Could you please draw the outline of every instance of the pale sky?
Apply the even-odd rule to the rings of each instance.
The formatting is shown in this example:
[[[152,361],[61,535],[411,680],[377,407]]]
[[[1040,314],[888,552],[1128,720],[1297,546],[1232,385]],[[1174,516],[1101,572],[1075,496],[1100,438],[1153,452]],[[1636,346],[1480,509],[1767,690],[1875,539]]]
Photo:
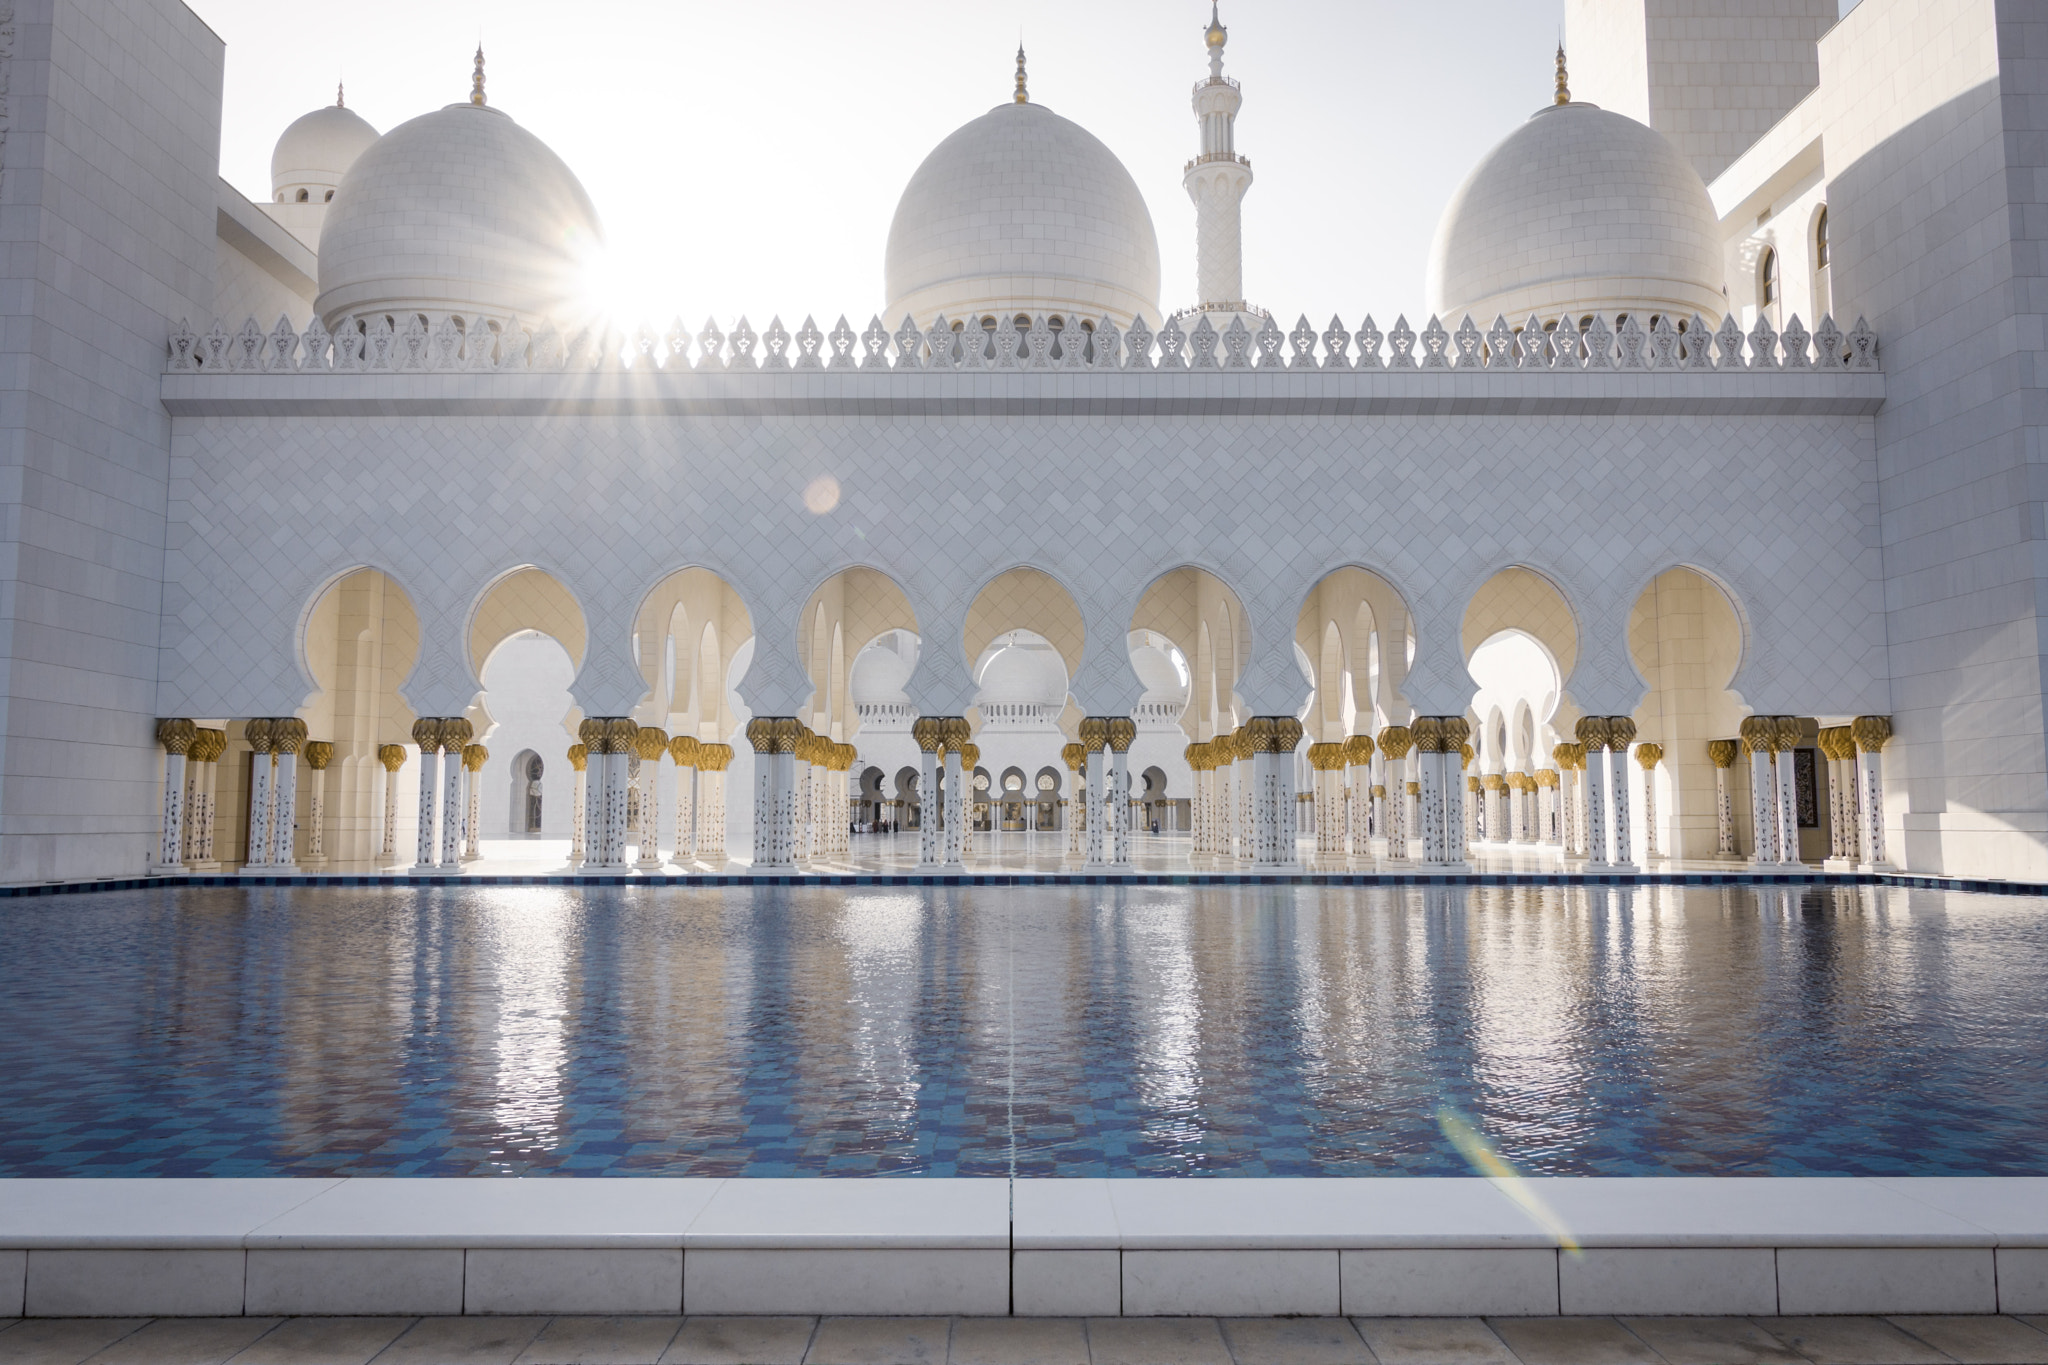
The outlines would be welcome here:
[[[1124,161],[1146,198],[1160,240],[1165,307],[1193,303],[1193,214],[1179,177],[1198,144],[1189,91],[1206,72],[1207,0],[591,0],[350,0],[347,4],[188,0],[228,45],[221,172],[252,199],[268,198],[270,149],[291,118],[333,100],[336,79],[346,79],[348,105],[383,130],[468,95],[472,54],[482,34],[490,100],[548,143],[580,177],[603,218],[617,274],[615,313],[663,326],[679,314],[694,331],[710,313],[725,327],[743,313],[759,329],[778,313],[793,331],[808,313],[827,329],[842,311],[858,330],[883,303],[882,256],[897,198],[918,163],[951,130],[1009,98],[1019,29],[1028,52],[1031,99],[1088,128]],[[1304,310],[1319,327],[1336,311],[1351,327],[1369,310],[1383,325],[1420,309],[1428,247],[1440,210],[1472,164],[1549,98],[1563,0],[1224,0],[1228,73],[1244,84],[1237,142],[1257,177],[1244,205],[1246,293],[1287,325]]]

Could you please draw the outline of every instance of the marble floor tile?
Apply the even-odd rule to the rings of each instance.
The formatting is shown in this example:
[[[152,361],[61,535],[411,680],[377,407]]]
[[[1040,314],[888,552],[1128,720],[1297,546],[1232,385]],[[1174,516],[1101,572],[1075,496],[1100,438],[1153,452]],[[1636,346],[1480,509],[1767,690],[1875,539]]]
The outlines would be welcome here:
[[[1602,1317],[1489,1319],[1489,1324],[1524,1365],[1662,1365],[1662,1359],[1654,1349],[1614,1319]]]
[[[233,1358],[232,1365],[365,1365],[418,1320],[410,1317],[289,1317]]]
[[[947,1318],[901,1318],[829,1317],[822,1319],[805,1359],[805,1365],[946,1365],[951,1323]]]
[[[122,1319],[26,1319],[0,1334],[0,1365],[75,1365],[148,1324],[148,1318]]]
[[[950,1365],[1091,1365],[1085,1326],[1080,1319],[1040,1318],[960,1318],[953,1320],[950,1353]]]
[[[1749,1320],[1740,1318],[1692,1317],[1625,1317],[1619,1321],[1672,1365],[1801,1365],[1805,1358]]]
[[[656,1365],[680,1329],[683,1319],[679,1316],[566,1316],[555,1316],[517,1359],[519,1365]]]
[[[222,1365],[278,1325],[280,1318],[160,1318],[87,1358],[94,1365]]]
[[[1880,1318],[1846,1316],[1842,1317],[1790,1317],[1753,1319],[1757,1325],[1817,1365],[1946,1365],[1946,1356]]]
[[[801,1365],[818,1324],[814,1317],[741,1317],[689,1316],[661,1358],[661,1365]]]
[[[1887,1319],[1894,1325],[1964,1365],[2048,1365],[2048,1333],[2012,1317],[1977,1315],[1899,1315]]]
[[[1344,1317],[1280,1319],[1225,1319],[1220,1325],[1235,1365],[1371,1365],[1372,1355],[1354,1327]]]
[[[1086,1322],[1093,1365],[1230,1365],[1230,1358],[1215,1320],[1186,1318],[1093,1318]]]
[[[424,1317],[375,1358],[376,1365],[511,1365],[534,1340],[549,1320],[542,1317]]]
[[[1484,1321],[1476,1318],[1353,1318],[1353,1323],[1381,1365],[1517,1365],[1514,1354]]]

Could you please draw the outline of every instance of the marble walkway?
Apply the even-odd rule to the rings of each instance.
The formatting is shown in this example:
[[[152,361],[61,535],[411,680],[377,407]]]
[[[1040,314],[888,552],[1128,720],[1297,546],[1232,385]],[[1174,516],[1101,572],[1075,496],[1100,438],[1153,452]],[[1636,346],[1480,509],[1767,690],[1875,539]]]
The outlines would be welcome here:
[[[0,1324],[0,1365],[532,1365],[1086,1365],[1750,1365],[2048,1365],[2048,1316],[1782,1318],[1208,1319],[529,1317],[122,1319],[35,1319]]]

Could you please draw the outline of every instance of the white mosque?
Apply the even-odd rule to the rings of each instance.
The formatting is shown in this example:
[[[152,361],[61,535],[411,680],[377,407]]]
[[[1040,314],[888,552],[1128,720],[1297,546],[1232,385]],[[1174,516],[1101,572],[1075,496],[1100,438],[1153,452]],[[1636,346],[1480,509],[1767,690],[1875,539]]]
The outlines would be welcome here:
[[[1194,157],[1198,298],[1163,300],[1152,215],[1115,149],[1030,97],[1024,54],[910,178],[896,207],[872,318],[730,319],[658,329],[578,314],[575,282],[605,229],[573,170],[488,96],[482,52],[467,96],[381,133],[337,100],[282,131],[269,202],[251,203],[218,176],[223,47],[177,0],[21,0],[3,52],[8,481],[0,682],[0,883],[219,872],[453,874],[509,866],[604,875],[968,870],[1451,873],[1476,869],[1808,868],[2048,881],[2048,477],[2041,474],[2048,344],[2038,23],[1990,0],[1764,0],[1569,0],[1554,100],[1511,129],[1440,210],[1425,316],[1268,316],[1242,274],[1239,204],[1252,187],[1221,16],[1190,25]]]

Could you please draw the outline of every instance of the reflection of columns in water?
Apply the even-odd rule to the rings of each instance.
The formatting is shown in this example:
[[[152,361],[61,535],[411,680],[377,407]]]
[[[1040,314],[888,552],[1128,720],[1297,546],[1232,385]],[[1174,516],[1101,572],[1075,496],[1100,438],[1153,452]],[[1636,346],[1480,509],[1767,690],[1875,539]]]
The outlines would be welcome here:
[[[1708,742],[1708,753],[1715,771],[1716,855],[1721,858],[1732,858],[1736,853],[1731,794],[1729,790],[1728,774],[1740,750],[1739,742],[1732,739],[1716,739]]]
[[[466,797],[464,805],[464,861],[480,860],[480,773],[489,756],[487,747],[480,744],[467,744],[461,754],[465,777]]]
[[[1128,765],[1129,750],[1136,737],[1136,724],[1129,716],[1110,717],[1107,735],[1112,771],[1109,782],[1113,811],[1110,827],[1111,836],[1110,863],[1119,866],[1129,866],[1133,845],[1129,796],[1130,784]]]
[[[334,743],[326,741],[310,741],[305,745],[308,773],[308,822],[306,864],[315,866],[324,865],[326,858],[324,843],[324,795],[325,773],[334,755]]]
[[[586,830],[588,823],[587,767],[589,756],[589,747],[580,742],[569,746],[566,760],[571,764],[574,774],[574,794],[572,800],[570,863],[572,868],[584,862],[587,855]]]
[[[1858,716],[1850,727],[1857,750],[1858,801],[1861,813],[1860,844],[1860,869],[1870,871],[1896,870],[1886,853],[1881,751],[1892,734],[1891,719],[1884,716]]]
[[[919,717],[912,724],[912,734],[919,747],[920,766],[918,784],[919,826],[919,867],[928,869],[942,866],[942,852],[938,792],[938,751],[943,746],[944,726],[940,717]]]
[[[159,874],[182,871],[186,799],[186,775],[187,759],[198,729],[190,719],[172,718],[158,721],[156,736],[165,751],[165,772],[161,798],[159,846],[151,870]]]

